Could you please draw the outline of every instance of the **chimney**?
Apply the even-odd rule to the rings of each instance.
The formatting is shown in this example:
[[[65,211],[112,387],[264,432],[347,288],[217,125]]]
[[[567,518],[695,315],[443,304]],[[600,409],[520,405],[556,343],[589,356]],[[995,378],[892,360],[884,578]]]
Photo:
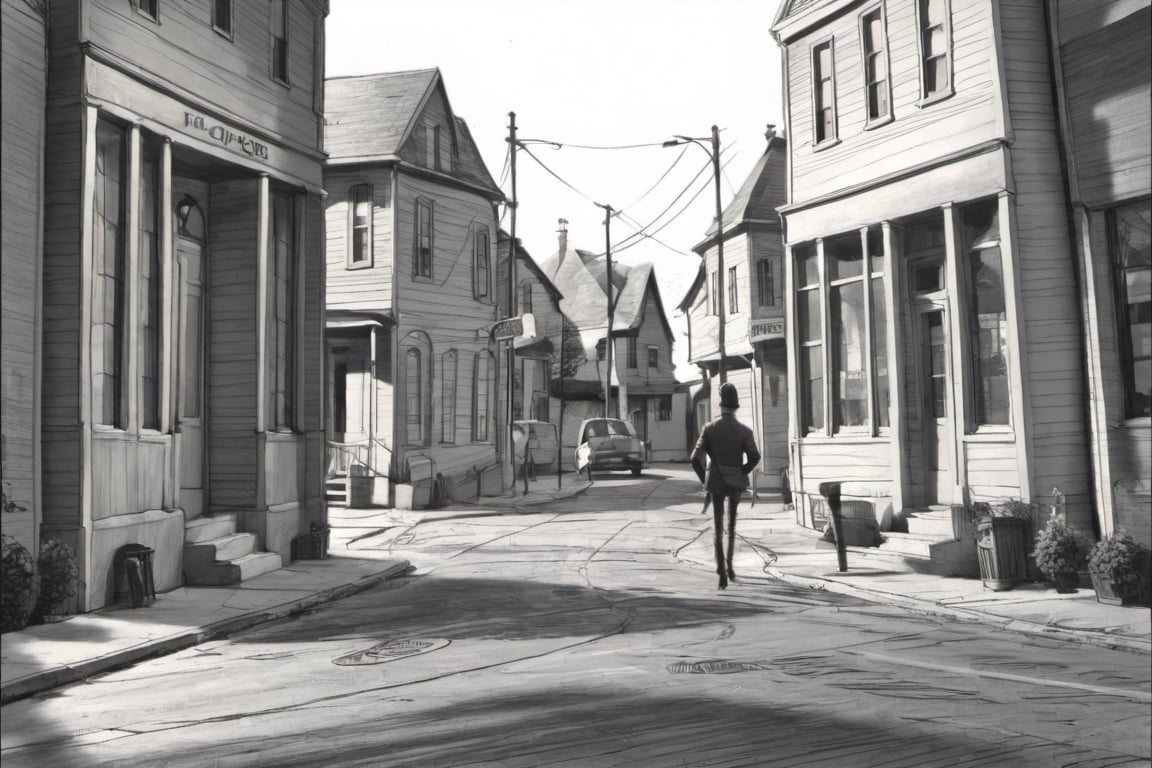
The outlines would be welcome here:
[[[765,134],[767,142],[770,144],[777,134],[775,124],[767,124],[767,129]]]
[[[558,245],[559,261],[563,262],[567,249],[567,230],[568,220],[564,218],[559,218],[558,223],[559,227],[558,232]]]

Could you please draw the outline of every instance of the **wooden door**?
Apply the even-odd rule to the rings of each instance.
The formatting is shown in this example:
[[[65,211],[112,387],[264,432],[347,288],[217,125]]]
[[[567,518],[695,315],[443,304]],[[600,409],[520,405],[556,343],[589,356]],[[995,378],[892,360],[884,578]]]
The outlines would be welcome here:
[[[924,501],[928,504],[948,503],[951,499],[954,471],[951,465],[952,445],[952,430],[951,415],[954,411],[950,393],[948,327],[945,309],[936,305],[931,305],[919,311],[919,324],[920,382],[923,434]]]
[[[204,269],[203,246],[195,241],[182,238],[177,241],[177,267],[179,274],[179,317],[177,417],[176,426],[180,467],[180,505],[185,511],[187,521],[203,515],[206,486],[204,453],[205,445],[204,390]]]

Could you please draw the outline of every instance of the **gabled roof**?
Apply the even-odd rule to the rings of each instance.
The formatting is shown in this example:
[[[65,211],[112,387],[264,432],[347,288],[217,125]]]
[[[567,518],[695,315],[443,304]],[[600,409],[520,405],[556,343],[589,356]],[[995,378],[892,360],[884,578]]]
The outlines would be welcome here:
[[[350,157],[390,158],[396,156],[411,131],[417,116],[440,77],[437,68],[401,72],[330,78],[325,81],[325,149],[331,158]]]
[[[517,238],[516,256],[519,263],[523,263],[533,274],[549,294],[553,296],[556,303],[565,297],[545,272],[535,261],[523,246],[521,240]],[[497,231],[498,249],[502,250],[507,249],[511,238],[509,233],[501,228]]]
[[[571,248],[564,254],[556,253],[542,265],[543,273],[551,275],[553,281],[564,294],[563,310],[570,320],[580,328],[607,326],[607,265],[605,256]],[[644,311],[649,293],[653,296],[659,309],[660,322],[669,336],[674,336],[665,314],[652,264],[644,264],[633,267],[615,261],[612,270],[613,299],[615,306],[613,321],[614,332],[639,328],[644,319]]]
[[[779,223],[778,209],[787,203],[786,178],[786,140],[769,128],[767,147],[735,196],[722,213],[725,237],[729,237],[750,222]],[[718,226],[714,221],[707,231],[706,239],[692,249],[699,253],[714,243]]]
[[[778,21],[789,17],[798,13],[806,8],[815,4],[821,0],[785,0],[781,7],[780,11],[777,18]]]

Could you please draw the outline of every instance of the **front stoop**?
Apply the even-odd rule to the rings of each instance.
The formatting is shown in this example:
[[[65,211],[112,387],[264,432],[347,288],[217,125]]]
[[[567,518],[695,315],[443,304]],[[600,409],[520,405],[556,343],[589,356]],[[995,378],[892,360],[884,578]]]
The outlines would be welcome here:
[[[202,517],[192,521],[186,526],[183,559],[184,582],[188,586],[229,586],[280,568],[284,565],[278,553],[256,551],[257,538],[254,534],[236,531],[235,514],[221,514]]]
[[[979,577],[979,570],[975,542],[968,537],[958,540],[954,537],[951,509],[939,508],[908,510],[903,516],[908,528],[907,532],[881,531],[882,543],[877,547],[847,547],[847,551],[857,560],[879,564],[887,562],[921,573],[941,576]]]

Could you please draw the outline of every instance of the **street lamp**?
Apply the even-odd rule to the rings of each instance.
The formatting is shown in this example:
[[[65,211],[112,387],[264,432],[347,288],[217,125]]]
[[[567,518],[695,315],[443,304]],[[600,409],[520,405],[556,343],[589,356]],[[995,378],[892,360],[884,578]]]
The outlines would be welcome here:
[[[662,143],[665,148],[690,143],[695,144],[708,152],[712,161],[715,190],[715,198],[717,233],[717,294],[716,299],[718,306],[718,349],[719,359],[718,372],[721,385],[726,383],[725,329],[726,323],[724,288],[725,275],[724,268],[722,215],[720,177],[720,151],[718,126],[712,125],[710,137],[692,137],[677,135],[672,139]],[[710,141],[711,148],[705,145],[704,141]]]

